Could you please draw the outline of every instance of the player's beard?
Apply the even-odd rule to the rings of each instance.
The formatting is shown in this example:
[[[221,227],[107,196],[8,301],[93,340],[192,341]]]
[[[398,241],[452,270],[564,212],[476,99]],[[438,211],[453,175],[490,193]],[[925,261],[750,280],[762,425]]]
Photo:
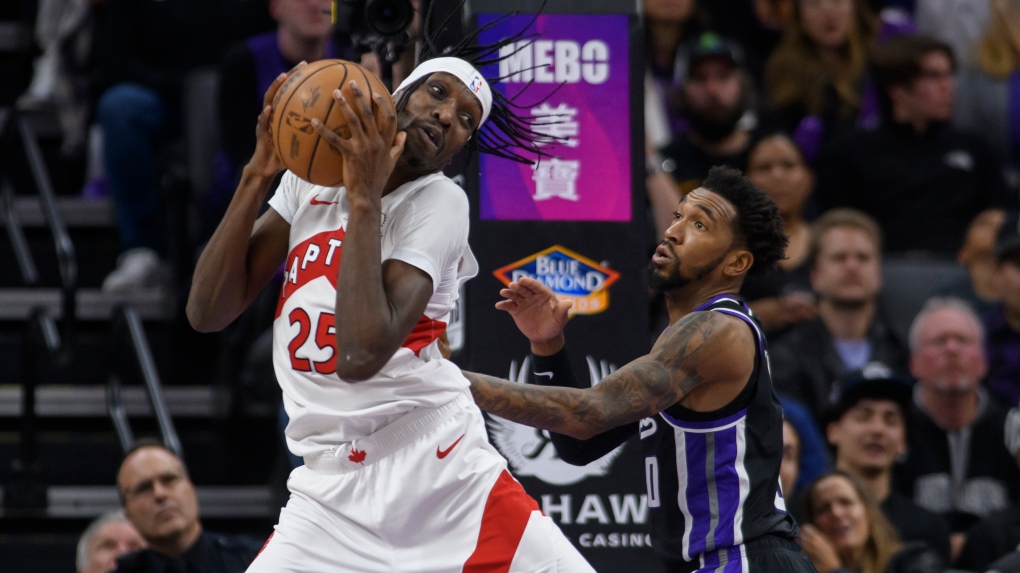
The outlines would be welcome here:
[[[715,269],[722,261],[725,255],[722,255],[715,260],[702,266],[694,268],[687,274],[683,273],[681,261],[670,244],[664,244],[674,258],[664,274],[654,262],[650,262],[645,271],[645,278],[649,288],[658,293],[666,293],[680,289],[703,279]]]

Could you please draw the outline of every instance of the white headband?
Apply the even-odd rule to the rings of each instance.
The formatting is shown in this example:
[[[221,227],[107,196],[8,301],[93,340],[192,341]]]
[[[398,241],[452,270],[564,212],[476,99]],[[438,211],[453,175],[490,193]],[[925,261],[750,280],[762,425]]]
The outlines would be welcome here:
[[[453,57],[439,57],[427,60],[414,69],[411,73],[397,88],[394,92],[395,94],[407,88],[416,81],[429,74],[437,72],[446,72],[460,79],[478,99],[481,105],[482,113],[478,128],[484,123],[489,115],[492,104],[492,93],[489,84],[479,72],[469,63],[464,60]]]

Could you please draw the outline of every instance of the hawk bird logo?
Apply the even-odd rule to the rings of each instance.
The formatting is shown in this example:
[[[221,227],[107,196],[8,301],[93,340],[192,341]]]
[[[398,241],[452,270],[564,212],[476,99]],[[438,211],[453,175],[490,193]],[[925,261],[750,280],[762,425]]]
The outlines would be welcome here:
[[[607,476],[613,461],[622,453],[625,443],[601,458],[585,466],[574,466],[561,460],[551,442],[548,432],[512,422],[489,414],[486,421],[492,443],[507,460],[516,476],[532,476],[549,484],[561,486],[577,483],[588,477]],[[586,356],[592,387],[617,368],[605,361],[596,362],[592,356]],[[520,383],[529,383],[531,367],[530,356],[524,359],[518,369],[516,360],[511,362],[508,380]]]

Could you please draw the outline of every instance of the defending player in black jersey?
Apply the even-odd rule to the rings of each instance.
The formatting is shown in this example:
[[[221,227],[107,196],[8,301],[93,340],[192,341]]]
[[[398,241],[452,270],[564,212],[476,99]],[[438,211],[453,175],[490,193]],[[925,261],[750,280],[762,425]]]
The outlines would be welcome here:
[[[770,271],[784,254],[786,240],[775,204],[735,169],[713,168],[702,186],[681,199],[674,221],[654,255],[647,273],[651,287],[664,292],[671,322],[648,354],[622,367],[594,387],[582,389],[571,374],[562,335],[570,305],[537,280],[523,279],[500,291],[506,299],[496,305],[510,314],[531,343],[534,371],[553,372],[552,381],[539,386],[517,384],[484,375],[467,373],[475,400],[483,410],[516,422],[549,430],[560,457],[571,463],[586,464],[605,454],[639,431],[644,450],[653,547],[670,572],[810,572],[815,570],[796,542],[797,527],[785,509],[779,482],[782,442],[782,411],[771,384],[766,341],[746,306],[735,297],[746,274]]]

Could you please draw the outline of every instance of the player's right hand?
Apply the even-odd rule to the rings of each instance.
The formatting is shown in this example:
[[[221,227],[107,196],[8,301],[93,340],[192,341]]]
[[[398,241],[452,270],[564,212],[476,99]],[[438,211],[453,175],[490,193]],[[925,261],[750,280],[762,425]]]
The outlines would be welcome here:
[[[288,72],[280,74],[273,82],[267,90],[264,96],[262,111],[258,117],[256,129],[256,148],[248,166],[258,174],[267,177],[271,177],[286,168],[276,152],[271,132],[271,123],[273,115],[273,101],[280,88],[293,71],[306,64],[302,61]]]
[[[525,277],[511,283],[499,293],[506,299],[496,303],[496,308],[508,312],[513,318],[519,330],[534,344],[540,344],[561,337],[568,319],[568,312],[572,305],[571,300],[561,300],[548,286],[537,280]]]

